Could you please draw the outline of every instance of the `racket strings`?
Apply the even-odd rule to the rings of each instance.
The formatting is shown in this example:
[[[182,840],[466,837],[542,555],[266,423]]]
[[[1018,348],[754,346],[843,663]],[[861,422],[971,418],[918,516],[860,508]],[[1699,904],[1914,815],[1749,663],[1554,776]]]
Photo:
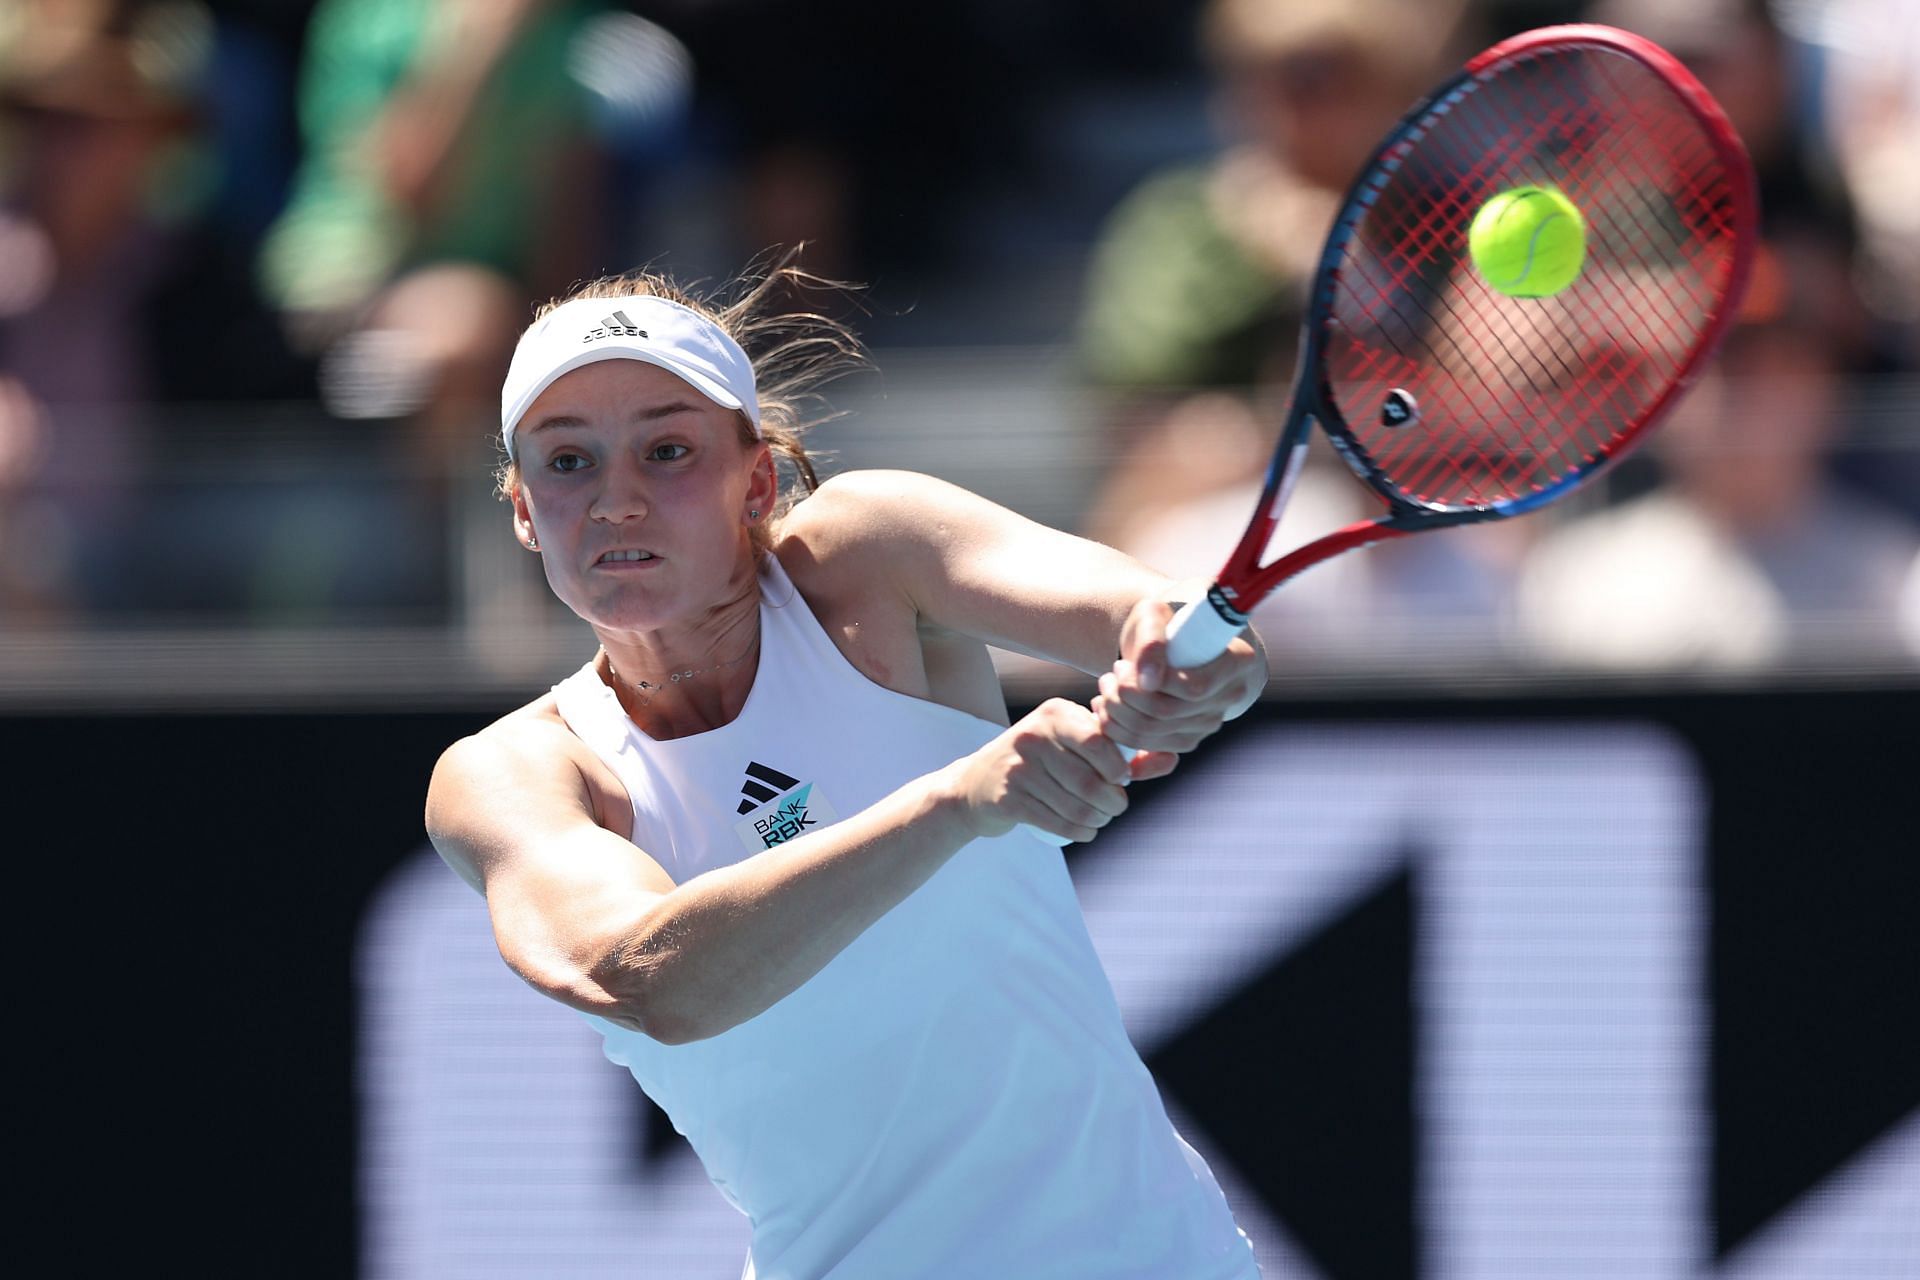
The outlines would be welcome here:
[[[1580,362],[1565,343],[1541,340],[1540,313],[1505,308],[1481,309],[1461,305],[1452,294],[1440,295],[1451,322],[1447,329],[1474,335],[1477,358],[1468,371],[1496,368],[1508,388],[1537,396],[1559,392],[1591,403],[1593,387],[1619,384],[1614,351],[1603,347],[1597,361]],[[1406,477],[1409,488],[1420,491],[1439,483],[1441,464],[1476,498],[1499,498],[1499,486],[1515,490],[1526,483],[1529,465],[1538,464],[1556,472],[1583,461],[1595,441],[1549,435],[1552,419],[1517,412],[1506,420],[1507,432],[1470,451],[1490,485],[1479,485],[1446,451]],[[1539,116],[1533,137],[1518,139],[1493,135],[1482,111],[1462,115],[1462,125],[1488,154],[1499,156],[1538,150],[1545,139],[1604,136],[1593,109],[1574,111],[1565,103],[1552,103]],[[1455,377],[1453,389],[1466,393],[1466,411],[1473,411],[1474,382]],[[1624,326],[1625,318],[1616,314],[1606,318]],[[1456,201],[1470,210],[1473,201]],[[1400,455],[1408,453],[1403,437]]]
[[[1639,86],[1617,84],[1618,71],[1602,62],[1596,70],[1616,96],[1631,105],[1631,119],[1599,140],[1592,174],[1571,174],[1573,183],[1590,201],[1607,202],[1614,197],[1598,180],[1624,173],[1658,173],[1664,184],[1635,184],[1624,193],[1627,199],[1611,206],[1639,236],[1612,241],[1605,246],[1607,253],[1633,256],[1636,265],[1650,274],[1641,279],[1658,279],[1686,293],[1684,314],[1688,319],[1713,306],[1718,292],[1712,288],[1712,272],[1733,234],[1731,198],[1704,134],[1697,129],[1675,133],[1669,113],[1650,113],[1638,96]],[[1693,270],[1653,274],[1673,264],[1663,259],[1647,259],[1647,250],[1677,252]],[[1708,214],[1714,234],[1702,234],[1684,217],[1689,211]],[[1701,174],[1715,174],[1718,180],[1703,182]]]
[[[1396,384],[1417,381],[1431,352],[1426,311],[1397,304],[1414,288],[1423,287],[1426,274],[1436,264],[1449,265],[1453,255],[1453,230],[1471,211],[1462,194],[1492,180],[1499,152],[1486,148],[1455,184],[1442,190],[1433,214],[1417,221],[1409,234],[1396,243],[1396,254],[1386,260],[1387,277],[1377,282],[1355,273],[1370,290],[1380,334],[1392,351],[1356,349],[1375,381]],[[1471,367],[1476,357],[1462,346],[1460,334],[1485,360],[1489,354],[1477,331],[1469,326],[1447,326],[1433,336],[1447,345],[1435,367],[1444,382],[1437,389],[1440,408],[1456,412],[1472,398],[1453,370]],[[1426,448],[1427,469],[1406,478],[1411,489],[1423,488],[1431,471],[1444,468],[1462,485],[1472,489],[1475,479],[1452,449]],[[1501,461],[1469,438],[1459,442],[1481,471],[1501,471]],[[1393,466],[1396,453],[1403,455],[1414,433],[1405,433],[1395,442],[1403,447],[1375,457],[1378,465]],[[1418,430],[1431,447],[1433,430],[1422,425]],[[1442,294],[1439,304],[1453,310]]]
[[[1648,317],[1639,297],[1628,295],[1621,282],[1652,280],[1666,263],[1648,258],[1643,249],[1665,239],[1661,226],[1637,218],[1632,203],[1621,204],[1609,189],[1616,174],[1659,172],[1659,157],[1632,153],[1652,135],[1641,127],[1621,127],[1605,107],[1544,102],[1542,114],[1566,149],[1584,157],[1584,163],[1558,164],[1560,185],[1577,204],[1600,213],[1614,213],[1628,234],[1603,234],[1608,220],[1597,216],[1592,266],[1592,306],[1598,315],[1571,315],[1570,297],[1557,298],[1559,309],[1545,314],[1564,326],[1523,328],[1524,320],[1542,320],[1541,308],[1494,304],[1492,315],[1507,320],[1503,355],[1552,353],[1555,366],[1544,385],[1530,377],[1524,391],[1572,391],[1569,413],[1589,430],[1584,438],[1566,432],[1529,442],[1545,454],[1565,460],[1571,446],[1582,455],[1616,435],[1624,425],[1603,412],[1607,391],[1618,390],[1626,380],[1621,373],[1635,367],[1634,345],[1619,341],[1636,333]],[[1628,272],[1609,271],[1609,253],[1628,264]],[[1474,303],[1485,314],[1489,295],[1483,287]],[[1614,102],[1635,102],[1616,85]],[[1571,343],[1564,339],[1567,319],[1575,325]],[[1596,332],[1607,335],[1605,342],[1591,344]],[[1645,183],[1631,194],[1645,194]]]
[[[1515,488],[1525,481],[1528,461],[1556,472],[1586,461],[1592,449],[1605,445],[1624,423],[1607,421],[1625,415],[1607,412],[1606,399],[1632,383],[1637,364],[1623,347],[1608,342],[1578,356],[1539,324],[1523,327],[1523,321],[1540,321],[1539,309],[1555,304],[1535,303],[1531,314],[1508,307],[1480,308],[1487,315],[1460,317],[1474,308],[1442,293],[1453,326],[1476,336],[1477,372],[1484,383],[1486,368],[1495,370],[1508,389],[1540,397],[1558,395],[1588,425],[1602,428],[1603,439],[1584,438],[1554,429],[1561,425],[1551,415],[1516,413],[1507,421],[1507,439],[1490,442],[1505,446],[1470,449],[1478,471],[1489,483],[1478,484],[1448,451],[1407,477],[1408,486],[1421,491],[1439,483],[1442,470],[1464,486],[1472,498],[1500,497],[1497,486]],[[1540,115],[1552,135],[1587,138],[1589,147],[1607,137],[1590,110],[1573,115],[1555,108]],[[1633,321],[1659,320],[1640,298],[1639,314],[1623,314],[1623,303],[1600,290],[1595,300],[1610,333],[1632,332]],[[1637,244],[1658,232],[1629,205],[1626,220],[1637,235],[1626,243]],[[1592,205],[1595,184],[1569,180],[1563,186]],[[1617,158],[1602,156],[1581,172],[1600,172],[1620,163]],[[1643,273],[1656,265],[1642,254],[1632,266]],[[1455,388],[1473,392],[1473,383],[1455,377]],[[1497,155],[1499,142],[1512,139],[1481,139]],[[1612,278],[1597,270],[1594,279],[1603,283]],[[1468,322],[1475,319],[1492,322],[1483,326]]]
[[[1542,312],[1561,323],[1582,324],[1554,300],[1536,300],[1533,308],[1460,306],[1448,299],[1449,316],[1468,332],[1478,333],[1484,321],[1498,345],[1481,353],[1484,360],[1499,368],[1508,389],[1537,397],[1559,394],[1568,398],[1588,432],[1554,431],[1559,424],[1549,415],[1534,416],[1519,407],[1506,423],[1517,443],[1500,457],[1510,465],[1486,467],[1498,488],[1483,495],[1492,500],[1540,486],[1539,471],[1553,477],[1592,462],[1595,454],[1621,436],[1632,406],[1607,412],[1606,393],[1631,385],[1629,375],[1640,368],[1630,349],[1608,341],[1581,351],[1558,338],[1558,328],[1541,326]],[[1588,105],[1579,109],[1557,102],[1543,116],[1548,138],[1585,138],[1597,143],[1627,135],[1604,129],[1603,113]],[[1632,308],[1607,287],[1610,277],[1596,270],[1594,304],[1609,334],[1630,333],[1636,318]],[[1580,180],[1581,171],[1570,171],[1563,186],[1577,203],[1592,204],[1598,194]],[[1430,469],[1410,475],[1410,484],[1419,490],[1438,482]],[[1485,144],[1500,151],[1508,139],[1486,137]],[[1614,168],[1597,157],[1588,173]],[[1651,264],[1640,261],[1639,269],[1651,269]],[[1469,396],[1468,413],[1476,409]]]
[[[1345,247],[1335,287],[1324,368],[1332,397],[1354,439],[1396,495],[1430,506],[1475,507],[1510,503],[1556,486],[1603,460],[1635,435],[1706,337],[1730,282],[1738,213],[1732,185],[1704,125],[1666,81],[1634,60],[1608,51],[1560,48],[1517,59],[1439,102],[1386,160]],[[1572,285],[1549,298],[1508,298],[1481,279],[1466,255],[1466,229],[1484,202],[1502,191],[1530,185],[1558,188],[1581,210],[1588,226],[1585,268]],[[1396,391],[1417,406],[1408,423],[1382,413]]]
[[[1510,317],[1494,312],[1491,326],[1465,313],[1444,290],[1429,302],[1446,312],[1448,322],[1435,329],[1426,309],[1390,305],[1376,315],[1397,317],[1419,349],[1424,329],[1445,349],[1423,353],[1439,357],[1441,418],[1428,418],[1420,431],[1401,433],[1376,455],[1376,464],[1398,476],[1404,489],[1421,494],[1450,476],[1455,489],[1479,497],[1489,488],[1477,478],[1491,476],[1497,485],[1510,487],[1523,482],[1526,454],[1539,451],[1539,442],[1524,416],[1507,425],[1519,429],[1524,447],[1495,448],[1492,441],[1463,436],[1446,447],[1434,447],[1434,423],[1457,419],[1475,411],[1474,383],[1460,375],[1478,367],[1501,366],[1509,384],[1523,380],[1529,388],[1552,386],[1576,374],[1558,348],[1523,342]],[[1481,114],[1471,111],[1456,114],[1453,130],[1471,142],[1479,158],[1463,175],[1455,179],[1422,222],[1440,230],[1415,241],[1424,247],[1416,259],[1420,270],[1439,256],[1423,246],[1451,245],[1477,205],[1471,194],[1494,181],[1504,153],[1535,149],[1566,126],[1563,115],[1553,112],[1536,119],[1528,136],[1499,138],[1489,133]],[[1395,341],[1396,352],[1412,361],[1393,371],[1399,377],[1418,378],[1423,354]],[[1404,268],[1393,277],[1403,286],[1412,273]],[[1450,270],[1458,251],[1446,258]]]

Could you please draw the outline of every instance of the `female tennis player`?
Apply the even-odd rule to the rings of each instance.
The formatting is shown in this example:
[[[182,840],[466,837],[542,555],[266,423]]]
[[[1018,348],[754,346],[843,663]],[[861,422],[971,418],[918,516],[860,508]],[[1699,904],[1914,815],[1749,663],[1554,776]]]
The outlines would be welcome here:
[[[1164,634],[1175,584],[1115,551],[1038,526],[949,484],[907,473],[847,473],[784,505],[777,451],[814,487],[796,432],[798,398],[853,350],[845,330],[818,318],[766,314],[802,277],[781,267],[727,308],[693,299],[657,276],[604,280],[543,311],[521,338],[503,391],[504,485],[518,538],[541,556],[550,586],[600,640],[592,661],[549,693],[447,750],[432,780],[426,819],[437,850],[485,898],[505,961],[537,990],[581,1011],[697,1152],[717,1188],[753,1222],[747,1275],[763,1280],[1037,1277],[1243,1280],[1259,1271],[1208,1169],[1172,1128],[1093,951],[1060,853],[1031,830],[1087,841],[1127,807],[1126,781],[1157,776],[1259,695],[1266,659],[1247,638],[1201,669],[1166,671]],[[1091,708],[1054,699],[1011,726],[986,648],[991,642],[1103,674]],[[770,347],[758,371],[742,346]]]

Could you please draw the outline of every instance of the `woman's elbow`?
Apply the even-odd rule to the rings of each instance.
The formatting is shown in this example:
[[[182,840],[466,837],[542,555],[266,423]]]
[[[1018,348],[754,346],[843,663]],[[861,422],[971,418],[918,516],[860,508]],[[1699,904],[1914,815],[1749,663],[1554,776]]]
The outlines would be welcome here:
[[[703,1026],[696,1019],[651,1011],[642,1017],[635,1017],[629,1025],[634,1030],[664,1045],[679,1046],[710,1038],[720,1029]]]
[[[673,991],[672,975],[609,961],[580,976],[565,1002],[587,1009],[608,1021],[666,1045],[682,1045],[712,1037],[726,1029],[691,1007]]]
[[[580,965],[555,957],[541,958],[518,954],[503,945],[502,954],[510,969],[534,990],[556,1002],[626,1030],[638,1032],[665,1043],[681,1043],[694,1038],[680,1020],[657,1012],[651,984],[635,981],[633,975],[620,973],[602,965]]]

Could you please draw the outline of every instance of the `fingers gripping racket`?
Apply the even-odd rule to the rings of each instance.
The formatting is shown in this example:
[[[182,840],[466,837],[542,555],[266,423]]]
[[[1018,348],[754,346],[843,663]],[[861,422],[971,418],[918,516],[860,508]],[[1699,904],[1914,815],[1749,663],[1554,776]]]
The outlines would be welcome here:
[[[1674,58],[1646,39],[1597,25],[1570,25],[1532,30],[1488,49],[1408,113],[1380,145],[1345,199],[1313,278],[1291,406],[1254,517],[1205,598],[1185,605],[1170,625],[1168,659],[1175,668],[1197,667],[1224,652],[1256,605],[1284,581],[1344,551],[1411,533],[1520,515],[1561,497],[1631,450],[1662,417],[1714,350],[1743,293],[1754,251],[1758,202],[1747,155],[1716,102]],[[1512,297],[1482,275],[1468,250],[1475,215],[1497,196],[1531,186],[1560,193],[1585,220],[1584,260],[1572,282],[1546,296]],[[1348,466],[1387,504],[1384,515],[1345,527],[1270,561],[1263,560],[1317,422]]]

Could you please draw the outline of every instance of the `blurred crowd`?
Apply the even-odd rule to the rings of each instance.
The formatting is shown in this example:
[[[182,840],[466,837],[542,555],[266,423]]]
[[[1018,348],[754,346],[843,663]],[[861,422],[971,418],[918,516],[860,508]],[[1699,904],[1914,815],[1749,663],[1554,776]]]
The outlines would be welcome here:
[[[1263,630],[1277,656],[1336,663],[1383,651],[1606,668],[1755,667],[1802,657],[1873,663],[1920,658],[1920,21],[1909,0],[1163,0],[873,6],[838,0],[0,0],[0,630],[217,622],[471,622],[474,600],[510,601],[529,573],[485,499],[498,380],[530,306],[583,279],[643,263],[720,279],[772,247],[806,244],[802,265],[829,277],[916,284],[917,319],[939,331],[940,280],[1017,297],[1042,251],[1070,264],[1074,306],[1005,317],[998,340],[1070,346],[1095,481],[1081,528],[1175,574],[1209,572],[1247,514],[1291,378],[1305,282],[1341,193],[1384,129],[1430,84],[1491,39],[1546,21],[1596,20],[1643,32],[1678,54],[1723,102],[1761,172],[1765,245],[1754,287],[1721,357],[1651,449],[1577,511],[1376,547],[1289,584],[1266,608]],[[1290,543],[1366,514],[1369,500],[1330,455],[1313,457],[1280,537]],[[1126,180],[1097,210],[1049,197],[1048,142],[1100,146]],[[1202,104],[1213,128],[1172,160],[1112,139],[1153,129],[1129,98]]]

